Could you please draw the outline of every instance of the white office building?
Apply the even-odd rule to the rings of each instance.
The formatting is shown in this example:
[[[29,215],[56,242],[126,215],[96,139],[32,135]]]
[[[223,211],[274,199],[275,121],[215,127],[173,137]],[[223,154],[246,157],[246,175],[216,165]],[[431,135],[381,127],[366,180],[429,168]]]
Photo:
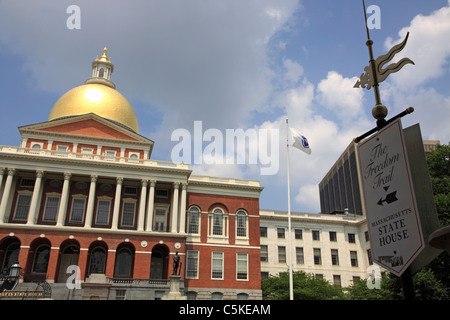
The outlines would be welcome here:
[[[346,287],[351,286],[354,280],[359,278],[364,279],[368,276],[366,270],[371,263],[370,244],[365,217],[348,213],[336,215],[291,212],[291,226],[293,271],[302,271],[322,277],[332,283]],[[288,215],[285,211],[260,210],[261,274],[262,278],[288,271],[288,264],[289,260],[288,251],[289,246]]]

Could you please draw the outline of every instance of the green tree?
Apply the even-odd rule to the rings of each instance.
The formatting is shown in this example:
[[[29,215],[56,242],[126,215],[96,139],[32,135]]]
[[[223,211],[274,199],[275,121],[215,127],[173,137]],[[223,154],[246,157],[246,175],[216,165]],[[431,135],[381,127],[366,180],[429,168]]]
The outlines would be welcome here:
[[[337,300],[346,299],[346,296],[340,286],[333,285],[322,278],[316,277],[312,274],[308,274],[302,271],[293,272],[293,282],[294,300]],[[280,274],[277,276],[272,276],[266,279],[262,280],[263,299],[270,300],[287,300],[290,298],[289,289],[289,274],[285,272]]]
[[[436,150],[427,156],[427,162],[433,189],[434,197],[436,204],[437,211],[440,223],[444,226],[445,225],[450,224],[450,146],[446,145],[438,145]]]

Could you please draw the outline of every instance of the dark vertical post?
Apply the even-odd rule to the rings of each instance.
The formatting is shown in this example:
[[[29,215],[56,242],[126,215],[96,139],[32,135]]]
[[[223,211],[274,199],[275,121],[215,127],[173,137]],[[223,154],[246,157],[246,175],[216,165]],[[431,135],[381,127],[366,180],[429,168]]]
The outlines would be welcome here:
[[[415,293],[413,281],[410,267],[409,266],[401,276],[401,278],[403,290],[405,300],[415,300]]]

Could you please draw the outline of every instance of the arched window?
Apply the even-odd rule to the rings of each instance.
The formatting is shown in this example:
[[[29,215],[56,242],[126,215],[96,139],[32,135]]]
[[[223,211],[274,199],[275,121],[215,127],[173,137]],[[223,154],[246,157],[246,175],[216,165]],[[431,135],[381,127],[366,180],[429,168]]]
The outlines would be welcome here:
[[[199,215],[200,211],[198,207],[194,206],[193,205],[190,209],[189,207],[188,226],[188,233],[192,233],[197,234],[199,233]]]
[[[102,68],[100,68],[98,76],[99,78],[103,78],[104,76],[104,69]]]
[[[223,294],[220,292],[213,292],[211,295],[211,300],[223,300]]]
[[[213,212],[213,235],[223,235],[223,213],[222,209],[218,208],[215,208]]]
[[[243,210],[239,210],[236,214],[236,236],[239,237],[247,237],[247,213]]]
[[[132,253],[130,249],[126,247],[123,247],[117,251],[116,259],[114,277],[127,277],[127,278],[132,276],[132,271],[133,257]]]
[[[2,268],[2,270],[8,270],[11,266],[12,264],[17,263],[20,250],[20,243],[16,242],[11,244],[7,247]]]
[[[45,274],[47,271],[50,254],[50,246],[46,245],[42,245],[40,246],[39,246],[35,253],[34,259],[33,270],[32,268],[33,273],[40,273]]]
[[[106,257],[106,252],[104,248],[100,247],[96,247],[96,248],[92,250],[90,257],[90,263],[89,274],[94,273],[98,273],[103,274],[105,273]]]

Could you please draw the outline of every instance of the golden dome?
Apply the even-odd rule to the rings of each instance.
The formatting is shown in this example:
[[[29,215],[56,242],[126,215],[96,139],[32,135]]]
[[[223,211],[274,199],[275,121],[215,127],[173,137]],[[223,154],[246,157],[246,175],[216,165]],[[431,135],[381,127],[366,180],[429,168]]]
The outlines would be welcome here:
[[[105,118],[118,122],[138,133],[138,121],[134,110],[124,96],[114,89],[102,84],[85,84],[72,89],[64,94],[55,104],[49,114],[48,121],[69,116],[93,113]]]

